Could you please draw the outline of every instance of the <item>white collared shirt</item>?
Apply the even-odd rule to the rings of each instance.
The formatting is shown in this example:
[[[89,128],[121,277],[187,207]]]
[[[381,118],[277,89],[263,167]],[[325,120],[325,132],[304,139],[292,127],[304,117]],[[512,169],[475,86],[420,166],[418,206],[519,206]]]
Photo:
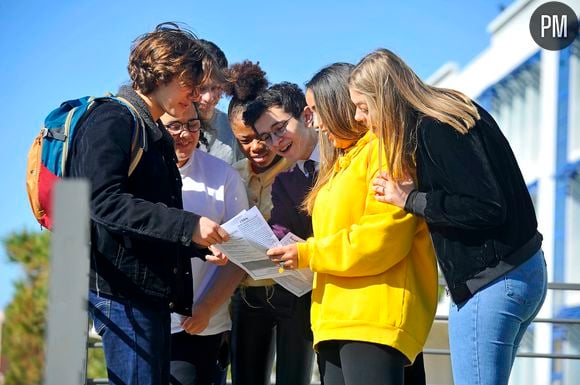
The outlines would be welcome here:
[[[317,142],[309,158],[304,160],[299,160],[296,162],[296,166],[300,169],[303,174],[308,177],[308,174],[304,167],[304,163],[308,160],[313,160],[315,163],[315,170],[319,171],[320,155],[319,143]]]

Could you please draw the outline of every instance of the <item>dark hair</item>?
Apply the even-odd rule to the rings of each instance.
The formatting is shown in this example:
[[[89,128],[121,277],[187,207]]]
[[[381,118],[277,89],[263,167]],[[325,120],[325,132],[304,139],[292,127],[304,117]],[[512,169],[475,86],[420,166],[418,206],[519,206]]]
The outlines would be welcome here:
[[[292,116],[298,119],[301,115],[306,105],[305,95],[297,84],[288,82],[282,82],[273,85],[262,93],[252,102],[247,106],[246,110],[243,114],[243,119],[246,125],[253,127],[255,123],[266,110],[272,107],[281,107],[284,111],[292,114]]]
[[[202,128],[199,132],[199,137],[198,142],[196,148],[200,148],[200,146],[202,143],[209,152],[209,143],[207,139],[204,134],[203,124],[204,126],[204,124],[202,120]]]
[[[224,81],[224,74],[216,65],[215,60],[206,51],[195,35],[187,29],[182,29],[175,23],[168,22],[159,24],[154,31],[140,36],[133,43],[129,59],[128,69],[133,88],[147,95],[155,90],[159,83],[167,84],[177,77],[184,86],[193,88],[209,79]]]
[[[205,50],[211,55],[212,55],[218,66],[222,70],[228,68],[228,61],[223,51],[214,43],[210,41],[203,39],[199,39],[199,41]]]
[[[228,77],[230,81],[224,85],[224,90],[226,94],[232,97],[228,107],[228,115],[230,119],[236,117],[239,113],[243,113],[247,105],[255,99],[259,94],[267,89],[268,85],[268,81],[266,77],[266,73],[259,67],[259,62],[255,64],[248,60],[246,60],[241,63],[233,64],[227,72]]]

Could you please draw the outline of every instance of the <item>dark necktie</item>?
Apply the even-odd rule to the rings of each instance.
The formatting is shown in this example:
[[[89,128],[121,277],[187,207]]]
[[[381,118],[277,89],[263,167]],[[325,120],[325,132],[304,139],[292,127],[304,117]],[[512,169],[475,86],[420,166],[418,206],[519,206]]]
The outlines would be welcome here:
[[[310,159],[304,162],[304,168],[307,173],[307,175],[306,175],[309,180],[312,181],[314,180],[316,176],[315,161]]]

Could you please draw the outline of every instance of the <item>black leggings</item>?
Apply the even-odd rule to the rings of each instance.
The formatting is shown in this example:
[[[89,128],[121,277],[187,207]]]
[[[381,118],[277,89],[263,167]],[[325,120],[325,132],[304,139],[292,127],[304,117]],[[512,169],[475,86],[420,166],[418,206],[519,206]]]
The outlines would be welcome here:
[[[275,351],[276,353],[276,385],[310,385],[314,352],[312,348],[312,337],[309,319],[311,299],[309,293],[298,298],[280,286],[275,285],[271,287],[247,287],[238,289],[232,300],[232,382],[236,385],[269,385]]]
[[[426,385],[426,380],[423,353],[419,353],[414,362],[411,366],[406,366],[404,372],[404,385]]]
[[[171,335],[171,355],[170,372],[171,376],[170,385],[201,385],[220,384],[225,381],[229,356],[228,345],[226,337],[226,332],[206,336],[198,335],[190,335],[183,331]]]
[[[397,350],[388,346],[372,343],[356,341],[325,341],[318,344],[320,370],[324,385],[404,385],[404,368],[406,360],[405,356]]]

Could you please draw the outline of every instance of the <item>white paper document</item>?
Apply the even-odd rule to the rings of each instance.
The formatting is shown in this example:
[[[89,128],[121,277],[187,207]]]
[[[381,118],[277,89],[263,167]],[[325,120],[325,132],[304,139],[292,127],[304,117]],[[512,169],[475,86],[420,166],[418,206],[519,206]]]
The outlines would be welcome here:
[[[290,270],[288,275],[274,277],[275,281],[289,291],[298,297],[300,297],[312,290],[313,278],[313,272],[307,268],[302,269]],[[286,245],[299,242],[304,242],[304,240],[290,232],[280,240],[280,245]]]
[[[303,240],[291,233],[287,234],[280,242],[255,205],[250,209],[241,212],[227,222],[221,225],[228,233],[230,237],[229,241],[214,246],[227,255],[229,260],[247,272],[255,280],[271,278],[297,296],[301,296],[308,292],[312,289],[312,272],[307,269],[279,271],[279,266],[271,261],[266,254],[267,250],[273,247],[303,241]]]

